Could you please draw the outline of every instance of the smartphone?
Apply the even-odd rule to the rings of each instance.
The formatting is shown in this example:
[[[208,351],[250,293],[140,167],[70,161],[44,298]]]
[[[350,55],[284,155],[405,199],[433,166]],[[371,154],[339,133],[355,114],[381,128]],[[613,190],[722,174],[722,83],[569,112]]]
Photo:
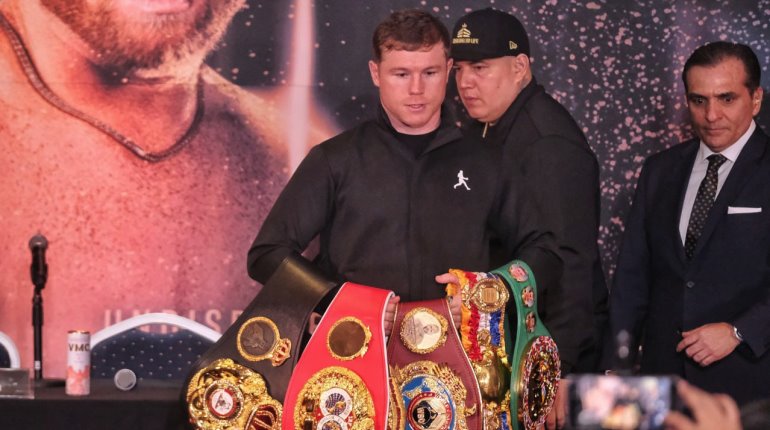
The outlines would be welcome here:
[[[663,428],[663,421],[670,410],[682,410],[682,404],[676,393],[676,376],[630,376],[587,374],[579,374],[569,376],[569,420],[573,429],[651,430]]]

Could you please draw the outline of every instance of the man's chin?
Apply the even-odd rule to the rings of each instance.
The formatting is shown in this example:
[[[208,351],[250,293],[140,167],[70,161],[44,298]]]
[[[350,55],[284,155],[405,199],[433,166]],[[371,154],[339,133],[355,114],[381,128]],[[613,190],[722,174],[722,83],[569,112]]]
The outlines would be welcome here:
[[[77,0],[71,9],[63,6],[61,0],[46,0],[52,11],[56,14],[97,53],[92,60],[95,64],[112,72],[122,72],[141,69],[151,70],[163,67],[168,63],[189,63],[190,59],[202,61],[224,32],[232,17],[243,4],[243,0],[118,0],[96,4],[90,6],[83,0]]]
[[[152,67],[141,67],[138,65],[129,71],[129,78],[148,82],[168,82],[172,81],[179,82],[191,82],[197,77],[205,56],[205,52],[199,56],[189,56],[179,59],[164,61]]]
[[[466,111],[470,117],[476,120],[484,122],[484,120],[485,116],[489,113],[485,110],[472,107],[474,106],[469,107],[468,105],[465,105]]]
[[[187,45],[180,48],[157,47],[157,51],[127,52],[118,53],[113,56],[99,56],[96,65],[102,69],[108,80],[116,79],[120,80],[126,77],[132,77],[146,80],[151,79],[158,79],[187,77],[197,74],[197,70],[203,62],[209,49],[196,45]]]

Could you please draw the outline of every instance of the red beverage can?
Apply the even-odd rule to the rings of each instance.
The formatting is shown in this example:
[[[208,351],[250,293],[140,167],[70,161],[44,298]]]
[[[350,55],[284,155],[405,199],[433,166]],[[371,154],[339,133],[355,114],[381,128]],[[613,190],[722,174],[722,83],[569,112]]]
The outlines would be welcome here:
[[[68,332],[67,341],[68,346],[67,357],[67,366],[65,390],[66,394],[75,396],[88,395],[90,392],[90,366],[91,362],[90,349],[90,332],[81,330],[72,330]]]

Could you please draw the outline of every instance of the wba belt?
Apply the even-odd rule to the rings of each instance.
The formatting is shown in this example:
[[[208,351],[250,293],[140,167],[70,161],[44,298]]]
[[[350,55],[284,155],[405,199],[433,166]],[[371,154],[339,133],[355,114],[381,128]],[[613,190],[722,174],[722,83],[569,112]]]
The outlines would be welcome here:
[[[461,345],[445,298],[426,301],[399,303],[393,331],[388,342],[388,356],[391,396],[388,423],[389,430],[423,430],[482,429],[481,410],[481,397],[473,370]]]
[[[461,280],[459,286],[448,285],[448,294],[462,293],[462,314],[461,335],[463,346],[473,366],[482,394],[485,429],[533,429],[542,424],[554,401],[559,375],[560,364],[556,346],[537,314],[536,307],[536,286],[534,277],[528,266],[520,261],[514,261],[490,273],[449,270]],[[515,340],[511,349],[510,324],[505,311],[512,296],[516,312],[513,321]]]
[[[284,405],[283,430],[384,430],[387,417],[388,403],[388,382],[386,365],[383,320],[384,311],[393,292],[352,283],[344,283],[325,313],[302,355],[289,382]]]
[[[189,418],[195,428],[210,430],[239,429],[279,429],[283,410],[281,402],[299,354],[298,349],[310,314],[324,296],[335,284],[327,280],[314,267],[301,257],[290,256],[285,259],[260,292],[235,322],[209,350],[195,363],[185,384]]]

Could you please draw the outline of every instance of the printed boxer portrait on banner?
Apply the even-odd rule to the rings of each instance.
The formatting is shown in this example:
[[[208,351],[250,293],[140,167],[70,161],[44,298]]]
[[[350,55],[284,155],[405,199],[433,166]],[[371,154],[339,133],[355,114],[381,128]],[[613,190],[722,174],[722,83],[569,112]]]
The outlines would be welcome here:
[[[311,119],[312,99],[299,100],[306,114],[285,120],[293,95],[280,89],[258,92],[236,86],[202,62],[217,44],[234,15],[246,6],[244,0],[146,1],[10,0],[0,2],[0,139],[4,148],[0,156],[0,221],[0,265],[2,329],[14,337],[23,353],[31,355],[29,253],[26,243],[38,231],[48,238],[49,285],[44,291],[44,367],[49,377],[63,374],[64,341],[67,330],[75,327],[93,332],[138,313],[161,311],[179,313],[223,332],[258,292],[258,285],[246,275],[244,256],[251,240],[250,232],[259,225],[291,172],[292,144],[302,155],[309,146],[333,134],[332,122]],[[6,327],[9,320],[18,321],[17,327]]]

